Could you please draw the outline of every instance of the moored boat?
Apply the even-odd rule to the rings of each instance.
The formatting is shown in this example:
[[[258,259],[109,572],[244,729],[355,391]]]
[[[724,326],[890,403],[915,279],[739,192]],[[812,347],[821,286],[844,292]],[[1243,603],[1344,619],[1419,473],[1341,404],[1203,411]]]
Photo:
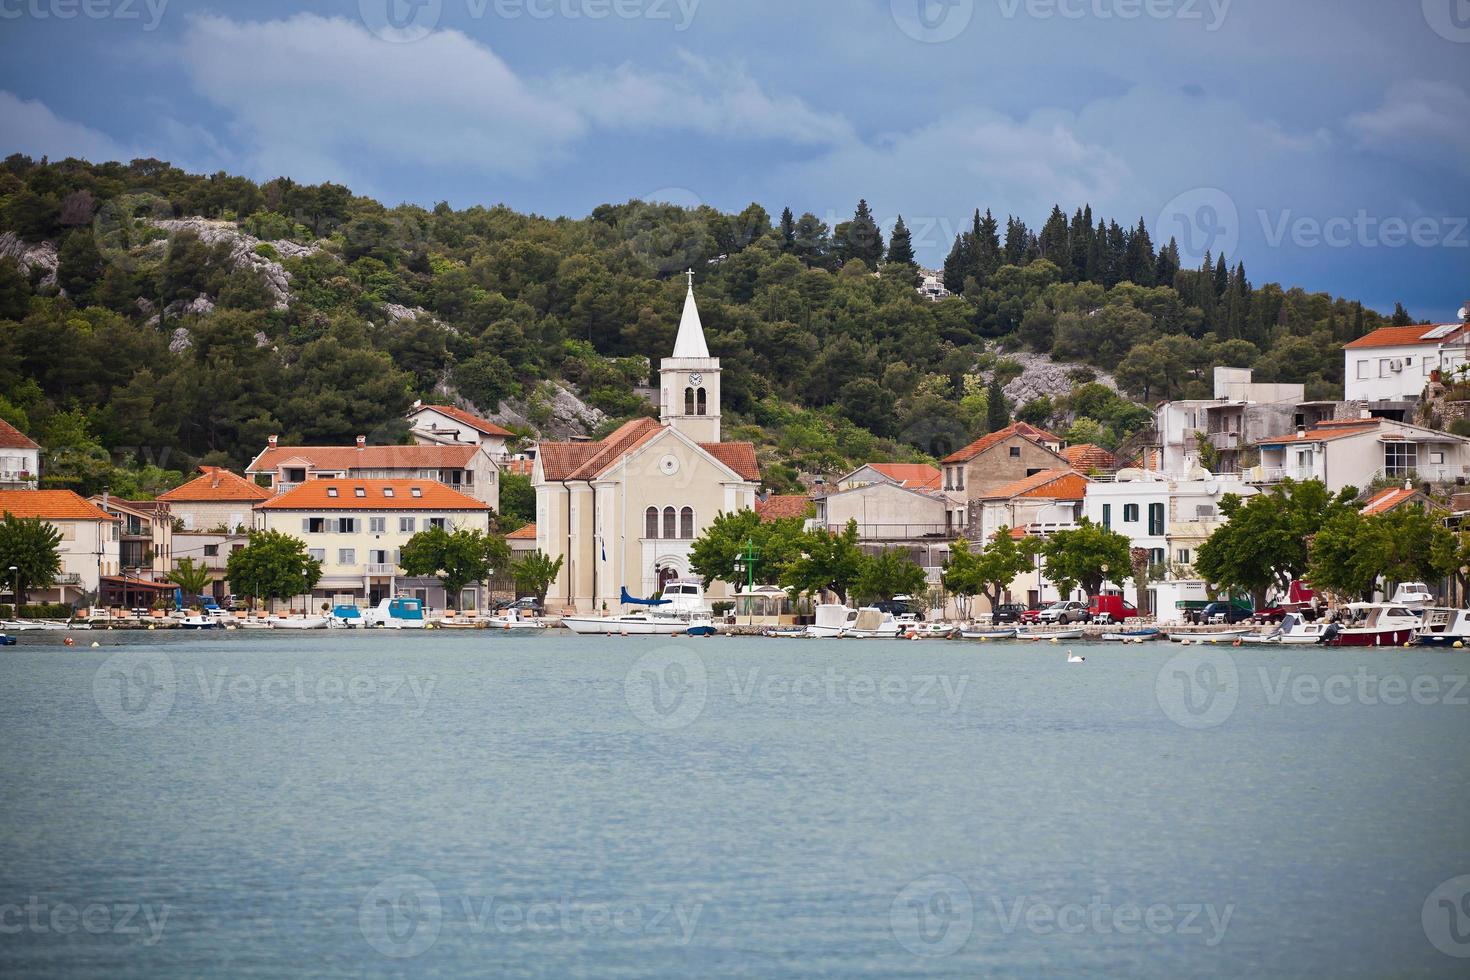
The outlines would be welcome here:
[[[1115,631],[1103,633],[1101,637],[1102,641],[1131,643],[1136,642],[1144,642],[1162,639],[1164,634],[1156,627],[1148,627],[1130,630]]]
[[[1016,637],[1018,631],[1017,627],[990,627],[977,625],[971,628],[962,629],[960,634],[963,639],[980,639],[984,640],[999,639],[1012,639]]]
[[[1172,642],[1215,643],[1232,643],[1254,632],[1253,628],[1237,628],[1231,629],[1211,631],[1197,630],[1169,630],[1168,639]]]
[[[869,639],[874,638],[895,638],[899,633],[901,627],[891,612],[874,607],[863,607],[850,614],[847,624],[839,635],[845,638]]]
[[[1401,646],[1410,642],[1423,625],[1418,615],[1408,607],[1393,603],[1354,603],[1344,607],[1350,618],[1346,624],[1330,623],[1323,631],[1319,642],[1328,646]]]
[[[854,610],[844,604],[837,603],[817,604],[814,613],[814,623],[805,628],[805,636],[817,638],[832,638],[840,636]]]
[[[283,617],[273,618],[269,620],[271,628],[286,630],[311,630],[328,628],[328,619],[324,616],[302,616],[298,617]]]
[[[675,635],[687,633],[695,618],[710,619],[710,609],[704,602],[701,583],[697,580],[676,580],[668,583],[659,599],[637,599],[629,595],[625,587],[620,591],[623,606],[645,607],[635,611],[611,616],[590,616],[574,615],[562,617],[560,622],[575,633],[589,635]]]
[[[1420,628],[1416,631],[1413,641],[1416,645],[1427,646],[1445,646],[1452,647],[1470,645],[1470,610],[1439,607],[1434,607],[1424,610]]]
[[[212,630],[224,628],[224,622],[214,617],[200,614],[186,616],[179,620],[179,628],[190,630]]]
[[[1066,640],[1081,639],[1084,635],[1084,629],[1080,627],[1074,628],[1051,629],[1043,628],[1030,628],[1018,629],[1016,633],[1016,639],[1037,641],[1042,640]]]
[[[364,625],[371,627],[398,629],[423,629],[426,625],[423,601],[415,597],[400,596],[382,599],[374,609],[367,610],[363,615]]]

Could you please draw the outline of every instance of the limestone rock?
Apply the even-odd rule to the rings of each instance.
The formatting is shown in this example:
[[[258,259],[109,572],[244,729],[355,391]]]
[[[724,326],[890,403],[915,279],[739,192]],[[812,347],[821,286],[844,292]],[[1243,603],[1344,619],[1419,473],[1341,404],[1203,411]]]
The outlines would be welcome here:
[[[188,329],[181,326],[174,330],[169,343],[169,349],[172,354],[179,354],[192,346],[192,338]]]
[[[1020,362],[1023,368],[1022,374],[1003,387],[1003,391],[1013,407],[1018,408],[1033,399],[1043,396],[1050,396],[1054,401],[1070,394],[1076,384],[1069,376],[1070,372],[1081,368],[1095,375],[1095,381],[1117,391],[1118,386],[1114,378],[1103,370],[1087,365],[1053,361],[1048,355],[1028,352],[1006,352],[998,356]]]
[[[259,273],[274,298],[276,310],[285,310],[289,302],[291,276],[280,262],[259,254],[255,250],[263,241],[244,232],[233,222],[212,220],[200,217],[154,220],[152,224],[171,233],[193,231],[204,244],[213,245],[223,242],[229,249],[233,269],[250,268]],[[305,245],[283,240],[268,243],[284,258],[294,258],[314,254],[322,249],[319,243]]]
[[[29,276],[34,268],[40,268],[46,272],[42,280],[47,285],[55,285],[57,280],[58,257],[56,246],[50,242],[41,242],[33,245],[25,242],[12,232],[0,233],[0,258],[10,258],[15,261],[22,275]]]

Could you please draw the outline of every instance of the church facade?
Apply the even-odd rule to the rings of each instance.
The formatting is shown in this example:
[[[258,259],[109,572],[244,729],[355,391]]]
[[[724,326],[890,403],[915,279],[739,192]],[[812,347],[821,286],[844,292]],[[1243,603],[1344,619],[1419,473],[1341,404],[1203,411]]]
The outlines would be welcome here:
[[[668,580],[692,576],[688,559],[692,545],[719,513],[754,508],[760,475],[752,444],[721,441],[720,362],[709,354],[693,291],[692,274],[673,353],[660,364],[660,418],[631,420],[599,442],[540,443],[532,475],[537,501],[536,542],[538,550],[564,563],[546,598],[548,610],[572,609],[583,613],[618,609],[623,588],[636,597],[656,596]],[[709,598],[721,599],[725,585],[711,582]]]

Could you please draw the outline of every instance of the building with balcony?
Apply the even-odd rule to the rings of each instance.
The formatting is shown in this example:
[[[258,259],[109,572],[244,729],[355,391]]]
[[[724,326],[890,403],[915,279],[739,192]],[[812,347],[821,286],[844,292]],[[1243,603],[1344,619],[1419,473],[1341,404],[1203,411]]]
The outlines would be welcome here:
[[[158,496],[159,501],[167,504],[181,532],[212,532],[235,535],[251,529],[254,506],[272,498],[272,492],[222,467],[200,466],[200,476]]]
[[[36,489],[40,478],[40,446],[5,420],[0,419],[0,488],[13,489]]]
[[[436,527],[450,531],[468,529],[489,532],[492,510],[486,503],[431,480],[336,479],[322,477],[302,483],[256,507],[258,527],[295,536],[305,541],[310,555],[322,563],[323,574],[312,593],[313,605],[320,601],[375,604],[383,598],[407,593],[423,599],[431,608],[483,608],[483,585],[478,583],[467,588],[462,596],[446,597],[437,578],[406,577],[398,565],[401,549],[416,533]]]
[[[990,491],[1043,471],[1071,468],[1063,455],[1064,441],[1057,436],[1024,422],[1018,422],[988,434],[944,458],[941,462],[943,479],[942,488],[956,503],[962,504],[979,499]]]
[[[1286,479],[1323,481],[1333,492],[1349,486],[1364,489],[1376,481],[1425,481],[1448,484],[1462,484],[1470,475],[1470,439],[1405,423],[1365,415],[1356,419],[1334,420],[1257,441],[1260,463],[1245,472],[1246,480],[1269,485]]]
[[[511,431],[495,423],[459,408],[447,405],[427,405],[418,400],[406,415],[415,442],[421,445],[457,445],[466,444],[483,445],[494,457],[504,455],[508,441],[516,437]]]
[[[162,581],[174,567],[173,548],[173,519],[166,501],[128,501],[104,493],[88,499],[102,511],[118,516],[119,522],[119,566],[133,575]]]
[[[323,447],[281,446],[275,436],[270,436],[267,447],[246,467],[246,476],[263,482],[275,494],[285,493],[309,481],[321,479],[394,480],[433,481],[478,500],[496,510],[499,503],[499,453],[480,443],[415,445],[411,446],[367,446],[365,437],[359,435],[354,446]]]
[[[814,499],[815,515],[809,525],[840,534],[850,522],[856,522],[859,542],[865,553],[872,554],[888,549],[900,549],[928,572],[931,582],[937,583],[939,572],[948,556],[950,542],[964,532],[963,510],[955,508],[942,492],[915,489],[885,480],[879,480],[820,495]]]
[[[27,600],[33,602],[82,603],[99,592],[103,577],[117,575],[120,568],[120,520],[117,515],[108,513],[70,490],[0,490],[0,516],[11,515],[20,518],[41,518],[61,534],[60,546],[61,572],[56,582],[46,589],[27,586]],[[13,589],[13,579],[7,569],[0,569],[0,575],[12,579],[2,584],[7,593]]]
[[[1347,399],[1371,403],[1416,403],[1436,370],[1447,376],[1467,364],[1467,348],[1470,344],[1470,325],[1458,323],[1383,327],[1344,345],[1344,386]]]
[[[1045,470],[989,491],[970,503],[970,537],[978,543],[988,541],[1002,528],[1042,533],[1075,526],[1090,479],[1074,470],[1063,468]]]

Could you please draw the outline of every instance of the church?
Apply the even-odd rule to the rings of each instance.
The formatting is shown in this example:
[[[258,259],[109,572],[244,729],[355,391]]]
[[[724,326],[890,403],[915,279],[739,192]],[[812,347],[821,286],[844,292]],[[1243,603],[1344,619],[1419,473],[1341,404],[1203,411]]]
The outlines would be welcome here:
[[[624,424],[601,441],[542,442],[538,449],[531,479],[537,496],[536,545],[546,556],[564,558],[562,567],[547,596],[547,610],[572,609],[583,613],[618,609],[622,590],[640,598],[657,596],[669,580],[692,576],[688,558],[693,543],[720,513],[754,508],[760,473],[752,443],[721,441],[720,361],[709,354],[695,298],[692,273],[672,356],[661,360],[660,419],[640,418]],[[725,584],[711,582],[708,597],[723,598]]]

